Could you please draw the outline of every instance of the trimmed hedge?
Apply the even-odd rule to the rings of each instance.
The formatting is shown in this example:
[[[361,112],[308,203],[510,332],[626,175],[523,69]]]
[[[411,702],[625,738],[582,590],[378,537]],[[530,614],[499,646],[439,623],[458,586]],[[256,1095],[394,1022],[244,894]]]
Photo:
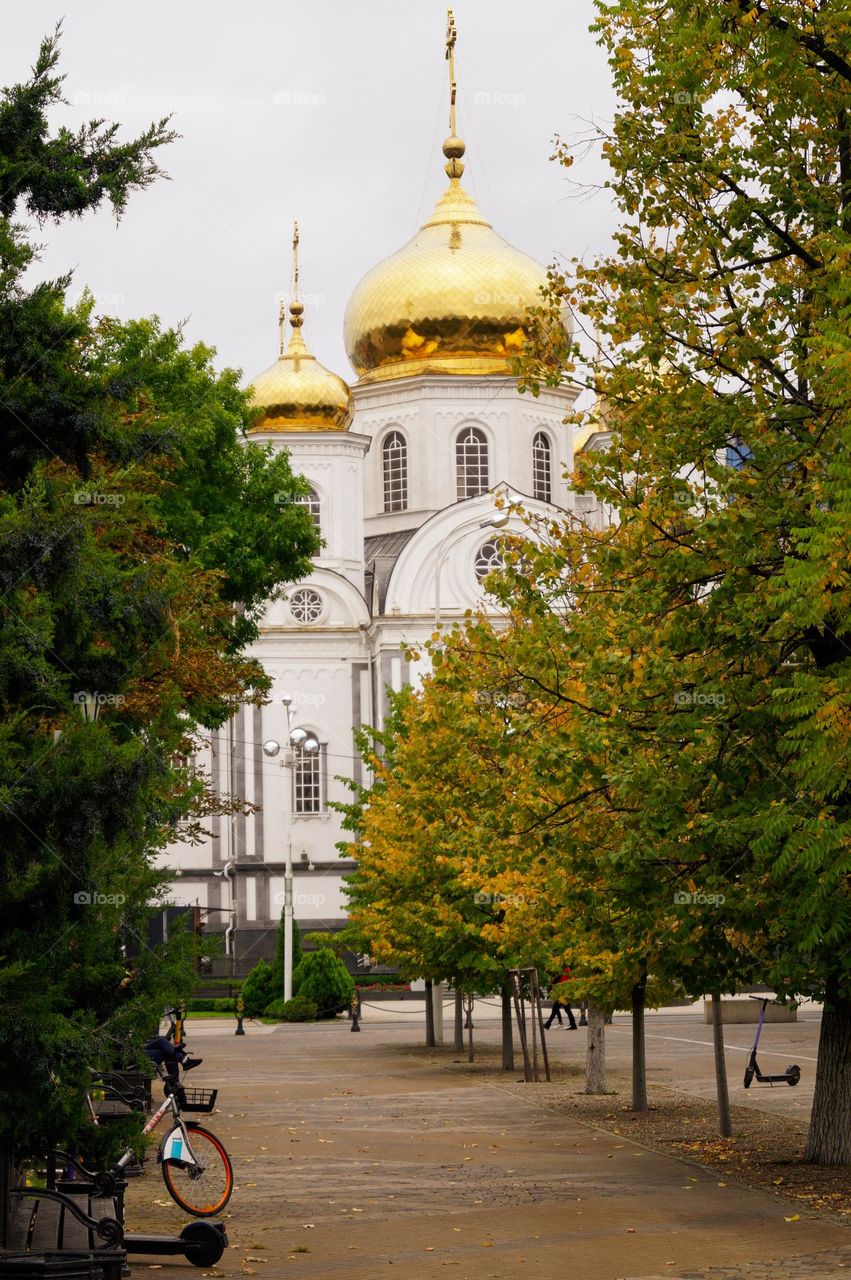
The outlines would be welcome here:
[[[235,997],[229,997],[211,998],[191,998],[186,1003],[186,1013],[227,1012],[235,1013]]]
[[[315,1002],[303,996],[297,995],[287,1002],[280,998],[271,1003],[264,1012],[264,1017],[277,1018],[289,1022],[313,1021],[318,1011]]]
[[[273,966],[261,959],[245,979],[242,990],[245,1006],[245,1014],[249,1017],[256,1017],[261,1015],[269,1004],[281,995],[283,982],[278,976]]]
[[[317,951],[305,954],[294,974],[293,987],[297,995],[305,996],[315,1004],[321,1017],[331,1017],[349,1005],[354,989],[354,983],[343,962],[327,948],[322,948]]]

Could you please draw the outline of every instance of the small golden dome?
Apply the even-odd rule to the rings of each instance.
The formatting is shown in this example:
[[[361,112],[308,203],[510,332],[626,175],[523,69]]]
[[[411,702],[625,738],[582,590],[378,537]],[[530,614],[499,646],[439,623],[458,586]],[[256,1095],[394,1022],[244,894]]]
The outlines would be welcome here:
[[[352,422],[352,397],[349,387],[342,379],[319,363],[306,347],[301,332],[304,306],[297,300],[290,305],[291,338],[287,349],[283,350],[274,364],[254,379],[251,388],[251,404],[264,410],[263,415],[251,429],[256,432],[346,431]]]
[[[264,412],[251,430],[257,432],[346,431],[351,424],[353,413],[351,390],[343,380],[318,362],[308,350],[302,335],[304,304],[299,300],[298,225],[295,221],[293,229],[293,297],[289,309],[291,332],[289,345],[284,349],[285,315],[283,305],[279,314],[280,338],[280,354],[275,364],[259,375],[252,383],[250,403]]]
[[[457,374],[510,374],[512,361],[527,340],[529,309],[542,305],[541,287],[547,284],[547,271],[537,262],[511,246],[495,232],[459,181],[464,144],[454,135],[444,145],[450,184],[421,229],[404,247],[369,271],[353,291],[345,315],[345,340],[349,357],[362,382],[370,382],[429,372]]]

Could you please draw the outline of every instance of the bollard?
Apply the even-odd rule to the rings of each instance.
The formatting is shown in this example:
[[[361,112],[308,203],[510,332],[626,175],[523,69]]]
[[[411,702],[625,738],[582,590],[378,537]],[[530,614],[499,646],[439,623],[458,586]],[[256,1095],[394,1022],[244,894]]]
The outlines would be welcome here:
[[[244,999],[241,993],[237,996],[235,1008],[237,1020],[237,1027],[234,1034],[238,1036],[243,1036],[246,1034],[243,1026],[244,1010]]]
[[[350,1004],[351,1026],[351,1032],[360,1032],[359,1020],[360,1010],[360,997],[356,988],[352,995]]]
[[[587,1027],[588,1023],[587,1018],[587,1004],[583,1003],[580,1006],[580,1018],[577,1026]]]

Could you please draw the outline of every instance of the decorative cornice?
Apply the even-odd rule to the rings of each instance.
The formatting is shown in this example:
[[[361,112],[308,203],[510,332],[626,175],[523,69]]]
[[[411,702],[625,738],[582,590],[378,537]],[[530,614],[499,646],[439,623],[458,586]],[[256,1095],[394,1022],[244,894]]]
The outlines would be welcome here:
[[[287,656],[287,650],[280,647],[282,642],[292,640],[297,651],[307,663],[329,660],[324,650],[331,648],[335,650],[332,656],[343,662],[353,657],[365,656],[366,652],[361,641],[362,632],[361,624],[345,626],[341,625],[315,626],[293,623],[261,626],[259,635],[250,648],[254,654],[267,641],[274,640],[278,646],[274,654],[264,654],[264,660],[270,661]],[[341,646],[341,639],[347,636],[358,642],[357,646],[351,645],[343,655],[337,652]],[[305,653],[306,646],[310,647],[310,654]]]
[[[497,425],[509,423],[512,414],[506,409],[496,409],[485,406],[475,411],[465,408],[438,408],[434,410],[432,415],[434,419],[448,419],[454,423],[460,424],[466,422],[480,422]]]
[[[499,399],[523,399],[517,391],[517,380],[508,378],[443,376],[433,374],[408,377],[378,384],[357,384],[352,388],[356,422],[358,413],[390,404],[396,405],[424,400],[491,401]],[[536,401],[556,406],[575,401],[580,389],[569,384],[561,388],[543,387]]]
[[[310,453],[326,453],[342,456],[364,456],[368,451],[372,442],[371,436],[351,431],[343,432],[317,432],[296,433],[254,432],[251,436],[251,442],[264,444],[269,443],[285,448],[291,453],[299,455]]]
[[[371,439],[386,427],[397,425],[404,427],[415,424],[420,421],[422,416],[418,409],[396,410],[389,409],[380,415],[373,416],[366,411],[362,411],[361,417],[368,420],[363,422],[363,427],[372,433]]]

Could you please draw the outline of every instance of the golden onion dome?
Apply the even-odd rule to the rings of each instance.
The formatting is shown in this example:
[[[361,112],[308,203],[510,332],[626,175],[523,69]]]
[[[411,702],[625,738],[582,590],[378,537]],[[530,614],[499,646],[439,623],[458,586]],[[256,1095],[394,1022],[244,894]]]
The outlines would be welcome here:
[[[293,248],[294,289],[296,296],[289,308],[291,334],[288,346],[284,347],[284,308],[280,313],[280,353],[275,363],[252,381],[250,403],[264,411],[251,430],[257,432],[346,431],[349,427],[353,416],[351,391],[343,380],[316,360],[306,346],[302,333],[304,305],[298,299],[298,223],[294,225]]]
[[[338,376],[319,363],[309,351],[301,334],[303,304],[296,302],[290,308],[291,337],[288,345],[272,366],[257,376],[252,382],[250,404],[265,411],[251,429],[256,432],[346,431],[352,422],[352,397],[348,385]]]
[[[508,374],[528,337],[530,309],[543,305],[541,289],[548,282],[545,267],[510,245],[494,230],[460,182],[464,144],[453,132],[443,146],[449,185],[426,222],[408,243],[367,273],[353,291],[345,314],[345,342],[351,363],[364,383],[430,372],[457,374]]]

